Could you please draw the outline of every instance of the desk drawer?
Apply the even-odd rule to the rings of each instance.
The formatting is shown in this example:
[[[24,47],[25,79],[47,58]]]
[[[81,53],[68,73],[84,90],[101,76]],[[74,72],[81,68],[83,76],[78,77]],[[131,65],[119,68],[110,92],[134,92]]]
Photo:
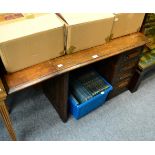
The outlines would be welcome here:
[[[130,63],[122,64],[121,64],[120,68],[117,68],[117,71],[123,72],[131,69],[135,69],[136,68],[138,63],[138,59],[133,59],[135,60],[128,62]]]
[[[128,51],[127,52],[122,54],[118,56],[117,60],[115,60],[114,64],[115,62],[115,67],[119,68],[118,69],[122,67],[127,64],[130,64],[131,62],[135,62],[139,61],[141,50],[142,52],[142,48],[141,47]]]
[[[134,57],[134,58],[126,60],[120,63],[120,67],[124,67],[122,66],[127,65],[133,62],[138,62],[139,61],[139,57]]]
[[[111,81],[112,83],[113,84],[121,81],[125,79],[130,78],[134,75],[132,74],[136,71],[134,69],[130,69],[124,72],[120,72],[122,73],[116,74],[117,75],[113,76],[113,80]]]
[[[132,62],[123,65],[122,63],[120,66],[113,64],[115,63],[109,63],[108,65],[104,65],[108,67],[106,67],[102,66],[102,65],[97,68],[98,72],[104,77],[112,84],[116,84],[115,83],[127,78],[131,78],[133,74],[135,71],[136,67],[138,63],[138,61],[132,61],[134,62],[130,61]]]
[[[121,76],[128,76],[125,74],[130,73],[134,73],[134,72],[136,68],[138,63],[138,59],[135,59],[131,61],[130,62],[125,64],[121,64],[120,66],[116,66],[112,68],[111,68],[110,72],[112,72],[112,76],[115,80],[115,78],[119,78],[120,77],[121,79]]]
[[[114,85],[114,88],[119,89],[126,87],[127,87],[131,79],[132,78],[127,78],[124,80],[120,81]]]
[[[127,90],[128,90],[129,83],[131,79],[132,78],[128,78],[124,80],[117,83],[118,84],[113,85],[113,91],[109,94],[108,99],[110,99],[118,95]]]
[[[127,52],[123,54],[122,60],[125,61],[125,62],[134,58],[139,58],[140,54],[142,50],[142,48],[140,47],[138,48],[136,48]]]
[[[135,58],[130,59],[126,61],[120,61],[115,64],[116,63],[111,63],[111,65],[109,66],[112,70],[114,74],[116,74],[127,71],[128,70],[133,69],[137,67],[139,61],[139,57],[135,57]]]
[[[131,78],[133,75],[138,64],[139,58],[141,51],[142,47],[139,47],[132,50],[126,51],[126,52],[121,54],[108,59],[108,60],[103,63],[101,62],[98,67],[98,71],[113,85],[114,85],[119,82],[128,78]]]
[[[118,80],[119,81],[130,77],[133,76],[133,71],[129,71],[131,72],[126,72],[122,74],[119,75]]]

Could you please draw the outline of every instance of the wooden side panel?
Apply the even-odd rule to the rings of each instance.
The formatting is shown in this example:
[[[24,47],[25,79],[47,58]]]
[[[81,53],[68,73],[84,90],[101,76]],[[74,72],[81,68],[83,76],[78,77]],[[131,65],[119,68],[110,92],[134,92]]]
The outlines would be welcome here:
[[[63,122],[66,122],[68,118],[68,102],[67,104],[68,98],[68,87],[69,77],[69,73],[65,73],[65,74],[60,75],[54,78],[48,80],[44,82],[43,83],[43,88],[44,92],[47,97],[58,113]]]

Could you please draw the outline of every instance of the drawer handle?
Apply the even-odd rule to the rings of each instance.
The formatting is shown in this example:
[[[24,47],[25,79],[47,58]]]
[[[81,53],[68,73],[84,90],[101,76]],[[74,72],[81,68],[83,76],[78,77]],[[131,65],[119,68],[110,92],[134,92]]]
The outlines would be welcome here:
[[[118,85],[119,89],[120,88],[127,86],[129,84],[129,80],[126,81]]]
[[[133,74],[129,73],[126,73],[128,74],[125,74],[119,78],[121,80],[131,76]]]
[[[130,54],[127,56],[125,57],[128,59],[134,58],[135,57],[139,55],[139,51],[137,52],[133,52],[135,53]]]
[[[133,62],[135,63],[132,63],[123,67],[122,70],[128,70],[135,67],[137,63],[138,62]]]

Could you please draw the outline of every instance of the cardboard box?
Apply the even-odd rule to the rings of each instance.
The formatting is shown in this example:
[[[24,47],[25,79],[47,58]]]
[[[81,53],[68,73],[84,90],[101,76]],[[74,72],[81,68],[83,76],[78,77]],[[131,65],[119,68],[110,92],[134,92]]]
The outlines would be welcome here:
[[[114,19],[114,15],[113,14],[95,13],[62,13],[57,15],[62,18],[66,25],[66,50],[67,54],[86,49],[103,44],[109,40],[111,32]]]
[[[5,67],[8,72],[14,72],[25,68],[39,63],[65,54],[64,47],[64,23],[54,14],[16,14],[18,15],[13,14],[9,14],[8,17],[6,14],[0,14],[0,54]]]
[[[140,30],[145,14],[143,13],[118,13],[120,14],[115,14],[115,18],[112,30],[111,38],[113,39],[119,37],[133,33],[138,32]]]

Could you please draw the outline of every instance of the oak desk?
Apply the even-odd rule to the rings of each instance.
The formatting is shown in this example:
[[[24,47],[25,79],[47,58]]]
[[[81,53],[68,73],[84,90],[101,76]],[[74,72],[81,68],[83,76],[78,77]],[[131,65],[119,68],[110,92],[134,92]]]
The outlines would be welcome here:
[[[135,33],[130,35],[115,39],[103,45],[95,47],[81,51],[68,55],[67,55],[50,60],[33,66],[14,73],[4,75],[3,82],[6,89],[8,95],[12,93],[16,92],[36,84],[42,82],[43,84],[44,91],[47,96],[59,114],[59,115],[64,122],[66,122],[68,118],[68,103],[67,105],[68,94],[69,72],[76,69],[96,62],[122,53],[137,47],[143,46],[146,42],[145,36],[143,34],[139,33]]]

